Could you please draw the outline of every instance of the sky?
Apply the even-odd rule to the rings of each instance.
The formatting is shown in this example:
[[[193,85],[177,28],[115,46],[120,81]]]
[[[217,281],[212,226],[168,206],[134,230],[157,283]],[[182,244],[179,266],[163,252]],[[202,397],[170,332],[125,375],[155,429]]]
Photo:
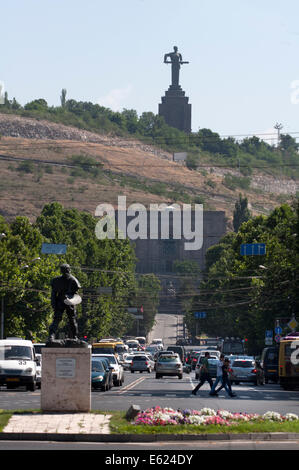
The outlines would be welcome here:
[[[135,109],[140,116],[145,110],[158,114],[158,106],[171,81],[171,67],[163,63],[164,54],[172,51],[175,44],[185,60],[190,62],[181,67],[180,82],[192,106],[192,131],[196,132],[200,128],[209,128],[223,136],[238,136],[271,134],[264,137],[274,144],[276,133],[273,127],[276,122],[283,124],[283,131],[299,138],[299,23],[299,0],[150,0],[11,0],[1,3],[0,39],[1,43],[0,79],[11,100],[14,96],[22,105],[34,99],[43,98],[51,105],[59,106],[61,89],[67,89],[67,99],[97,103],[113,110]]]

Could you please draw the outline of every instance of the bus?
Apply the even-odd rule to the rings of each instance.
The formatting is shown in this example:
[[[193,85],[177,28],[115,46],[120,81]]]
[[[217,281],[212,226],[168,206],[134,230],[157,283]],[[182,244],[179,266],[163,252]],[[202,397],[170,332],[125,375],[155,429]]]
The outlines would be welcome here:
[[[244,347],[244,341],[239,338],[225,338],[222,342],[220,349],[222,354],[227,355],[231,355],[229,354],[236,355],[243,355],[245,354]]]
[[[98,342],[92,343],[92,354],[112,354],[117,355],[116,347],[116,343],[114,342],[100,342],[102,341]]]
[[[299,386],[299,332],[294,333],[294,332],[284,337],[280,340],[279,351],[279,381],[282,388],[286,390],[295,388]]]

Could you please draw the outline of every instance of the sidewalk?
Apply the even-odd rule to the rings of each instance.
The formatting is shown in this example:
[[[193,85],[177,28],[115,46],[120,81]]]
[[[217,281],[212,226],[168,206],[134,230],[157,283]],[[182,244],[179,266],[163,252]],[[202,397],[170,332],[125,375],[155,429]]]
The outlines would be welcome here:
[[[231,440],[271,441],[282,441],[287,440],[298,441],[299,446],[299,433],[269,433],[231,434],[227,433],[211,434],[141,434],[111,434],[109,427],[110,415],[90,413],[25,413],[24,415],[20,414],[16,414],[12,416],[0,436],[0,440],[20,440],[43,441],[112,442],[148,442],[171,441],[182,441],[211,440],[215,441],[224,440],[233,441]]]

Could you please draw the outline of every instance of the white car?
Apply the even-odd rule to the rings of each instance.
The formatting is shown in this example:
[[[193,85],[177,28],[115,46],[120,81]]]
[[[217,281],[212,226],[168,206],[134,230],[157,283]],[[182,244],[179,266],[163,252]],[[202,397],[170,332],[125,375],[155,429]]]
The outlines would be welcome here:
[[[110,365],[113,369],[112,370],[112,377],[114,386],[121,386],[124,382],[124,369],[114,354],[92,354],[92,357],[104,357],[108,359]]]

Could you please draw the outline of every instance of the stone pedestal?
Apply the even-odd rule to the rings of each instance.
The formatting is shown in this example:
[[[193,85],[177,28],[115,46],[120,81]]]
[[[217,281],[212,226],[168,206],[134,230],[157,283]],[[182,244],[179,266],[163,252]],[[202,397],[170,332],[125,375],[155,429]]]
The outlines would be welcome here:
[[[178,129],[187,133],[191,133],[191,104],[188,103],[189,99],[185,94],[180,85],[170,85],[168,90],[166,92],[164,97],[162,97],[162,102],[159,106],[159,115],[163,116],[166,123],[170,126]]]
[[[41,409],[45,411],[66,412],[64,411],[83,412],[89,412],[91,408],[91,348],[52,348],[43,348],[42,357],[41,407]]]

